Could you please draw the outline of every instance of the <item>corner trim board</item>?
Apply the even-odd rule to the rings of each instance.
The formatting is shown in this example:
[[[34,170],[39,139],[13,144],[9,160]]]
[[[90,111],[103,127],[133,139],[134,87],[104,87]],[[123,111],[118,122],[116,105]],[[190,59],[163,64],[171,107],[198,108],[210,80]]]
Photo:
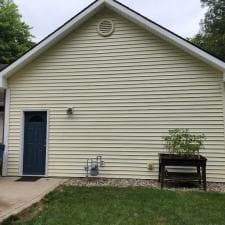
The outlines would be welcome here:
[[[5,107],[4,124],[4,142],[5,148],[3,158],[3,163],[2,174],[3,176],[7,176],[8,172],[8,146],[9,130],[9,122],[10,106],[10,89],[6,89],[5,100]]]

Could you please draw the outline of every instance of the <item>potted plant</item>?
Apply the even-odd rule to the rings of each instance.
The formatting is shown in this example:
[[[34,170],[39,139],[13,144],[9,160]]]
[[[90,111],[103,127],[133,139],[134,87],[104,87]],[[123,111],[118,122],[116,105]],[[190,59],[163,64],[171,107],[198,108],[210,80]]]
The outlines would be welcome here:
[[[204,143],[205,137],[204,133],[199,135],[190,133],[188,129],[173,129],[169,131],[168,136],[164,137],[165,145],[169,152],[168,154],[163,153],[159,154],[159,176],[158,178],[161,183],[161,187],[163,188],[165,179],[167,181],[173,180],[180,181],[197,181],[200,183],[202,182],[204,190],[206,190],[206,166],[207,158],[200,155],[200,149],[204,147]],[[196,171],[191,170],[187,170],[183,172],[183,167],[195,167]],[[169,166],[176,169],[175,171],[171,171],[168,167]]]
[[[169,153],[174,156],[175,155],[181,157],[193,158],[197,158],[199,157],[199,153],[201,148],[204,148],[205,135],[204,134],[198,135],[193,134],[189,132],[189,129],[171,129],[173,130],[169,130],[169,132],[168,136],[164,137],[165,145],[166,149],[168,149]]]

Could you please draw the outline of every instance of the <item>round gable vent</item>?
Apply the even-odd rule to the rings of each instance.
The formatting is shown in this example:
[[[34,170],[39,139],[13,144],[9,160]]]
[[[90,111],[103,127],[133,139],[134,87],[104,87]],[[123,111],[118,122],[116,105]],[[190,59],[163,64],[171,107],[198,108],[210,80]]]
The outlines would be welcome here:
[[[107,19],[103,19],[103,21],[102,19],[98,25],[98,33],[102,36],[107,37],[105,36],[109,36],[113,33],[114,29],[114,25],[112,20]]]

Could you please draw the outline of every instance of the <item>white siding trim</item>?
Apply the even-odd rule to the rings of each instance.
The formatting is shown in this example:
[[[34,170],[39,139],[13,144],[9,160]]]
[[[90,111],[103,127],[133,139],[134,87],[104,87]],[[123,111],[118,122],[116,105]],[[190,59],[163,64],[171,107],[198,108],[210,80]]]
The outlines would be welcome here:
[[[0,73],[0,86],[5,87],[7,86],[7,78],[29,63],[36,58],[45,51],[58,42],[88,19],[93,15],[100,9],[105,5],[119,14],[125,17],[131,21],[135,23],[153,33],[159,36],[165,40],[173,44],[196,57],[216,68],[221,71],[225,73],[225,63],[221,60],[220,60],[204,51],[185,41],[172,33],[153,23],[145,18],[141,16],[115,1],[111,0],[98,0],[77,16],[51,35],[49,37],[39,44]]]
[[[19,168],[19,176],[23,176],[23,161],[24,145],[24,112],[26,112],[22,110],[21,113],[20,131],[20,148],[19,163],[20,161]]]
[[[35,47],[20,58],[13,63],[0,73],[0,86],[5,87],[7,86],[7,82],[6,80],[9,76],[13,74],[36,58],[45,51],[55,44],[61,40],[68,34],[93,15],[94,15],[97,10],[101,9],[104,5],[104,0],[99,0],[86,9],[86,10],[77,16],[72,20],[64,25],[62,28],[55,32],[42,42]]]
[[[170,32],[155,24],[125,7],[124,8],[121,4],[119,7],[117,2],[112,0],[107,0],[106,2],[109,7],[110,8],[115,11],[121,15],[124,15],[126,18],[140,26],[141,26],[165,40],[170,42],[171,43],[180,48],[210,65],[214,67],[223,72],[225,72],[225,63],[221,60],[220,60],[204,51],[187,42]]]
[[[49,110],[47,109],[24,109],[21,111],[21,115],[20,136],[20,147],[21,145],[20,151],[19,168],[19,176],[44,176],[42,175],[23,175],[23,163],[24,145],[24,126],[25,120],[24,113],[27,112],[46,112],[47,114],[47,121],[46,128],[47,126],[46,133],[46,160],[45,169],[45,173],[44,177],[47,177],[48,175],[48,141],[49,123]]]
[[[46,110],[47,114],[47,123],[46,127],[47,125],[46,134],[46,159],[45,172],[45,176],[48,177],[48,152],[49,138],[49,114],[50,114],[48,109]]]
[[[5,149],[3,157],[3,165],[2,174],[3,176],[7,176],[8,157],[8,144],[9,128],[9,120],[10,104],[10,89],[6,89],[5,98],[5,107],[4,124],[4,141]]]

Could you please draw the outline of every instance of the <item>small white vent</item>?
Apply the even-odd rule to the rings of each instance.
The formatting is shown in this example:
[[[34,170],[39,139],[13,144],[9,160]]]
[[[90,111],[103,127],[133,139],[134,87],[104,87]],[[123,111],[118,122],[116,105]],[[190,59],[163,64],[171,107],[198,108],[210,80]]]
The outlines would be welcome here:
[[[98,33],[102,36],[106,37],[111,35],[114,31],[114,25],[112,20],[107,19],[103,19],[103,21],[102,19],[98,25]]]

